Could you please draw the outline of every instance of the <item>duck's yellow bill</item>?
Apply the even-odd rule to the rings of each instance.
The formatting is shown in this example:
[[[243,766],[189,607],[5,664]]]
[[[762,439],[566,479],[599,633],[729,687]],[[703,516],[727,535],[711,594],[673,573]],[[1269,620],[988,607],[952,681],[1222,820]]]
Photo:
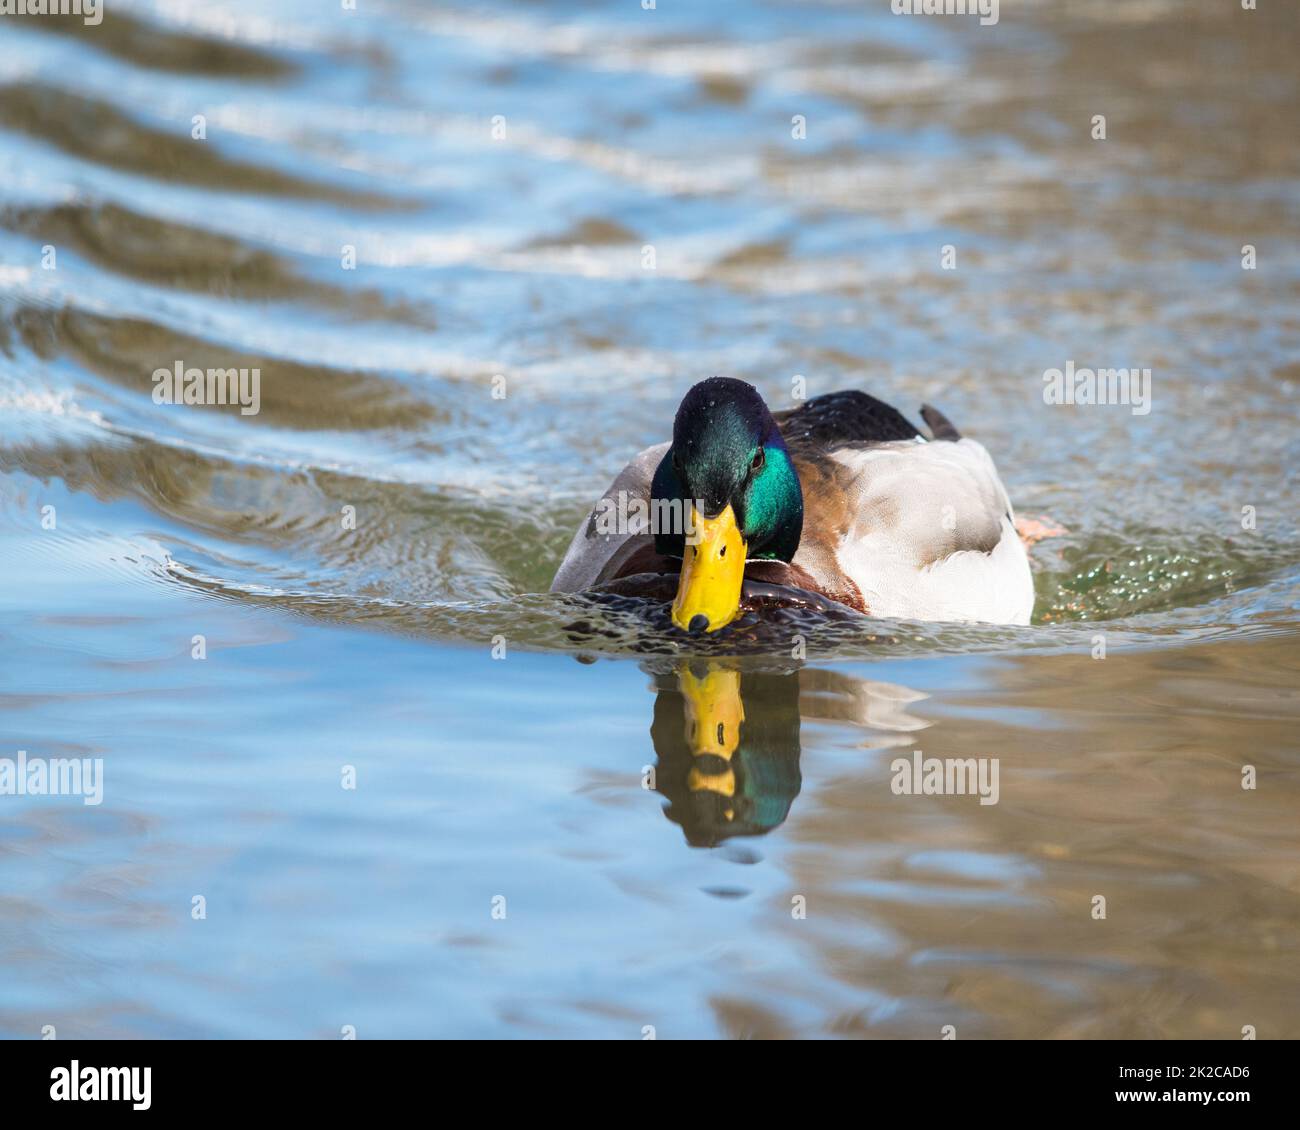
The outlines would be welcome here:
[[[747,547],[739,531],[731,505],[714,518],[705,518],[691,504],[689,529],[694,532],[687,537],[677,594],[672,607],[672,622],[682,630],[714,632],[737,618],[743,582]]]

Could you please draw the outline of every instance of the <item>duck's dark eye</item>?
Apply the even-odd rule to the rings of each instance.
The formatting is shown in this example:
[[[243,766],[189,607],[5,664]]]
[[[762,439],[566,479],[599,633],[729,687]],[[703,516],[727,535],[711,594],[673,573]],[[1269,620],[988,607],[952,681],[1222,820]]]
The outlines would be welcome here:
[[[751,469],[754,474],[762,470],[765,464],[765,449],[759,446],[751,462]]]

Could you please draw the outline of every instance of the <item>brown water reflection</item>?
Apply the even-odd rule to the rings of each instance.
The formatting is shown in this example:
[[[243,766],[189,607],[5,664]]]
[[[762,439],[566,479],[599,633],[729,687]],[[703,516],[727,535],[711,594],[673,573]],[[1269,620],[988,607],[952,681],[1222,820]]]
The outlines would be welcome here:
[[[857,991],[882,993],[904,1006],[844,1013],[827,1022],[843,1033],[936,1038],[945,1023],[966,1037],[1240,1038],[1248,1024],[1262,1037],[1296,1037],[1300,992],[1295,973],[1300,955],[1300,777],[1292,753],[1300,714],[1300,649],[1282,635],[1255,641],[1123,654],[1000,660],[966,690],[916,694],[905,715],[873,716],[854,707],[878,701],[869,683],[826,671],[746,678],[745,710],[781,712],[786,740],[797,740],[799,722],[828,717],[863,726],[861,761],[815,762],[816,784],[795,799],[785,824],[787,883],[769,908],[775,920],[798,894],[806,900],[807,919],[772,931],[794,939],[822,974]],[[937,758],[999,758],[1000,801],[985,807],[973,796],[894,796],[889,766],[901,743]],[[711,843],[729,832],[710,818],[680,818],[680,768],[670,785],[659,737],[661,786],[694,842]],[[739,1034],[777,1035],[787,1031],[776,1014],[748,1013],[738,1020],[720,1006],[718,1019]],[[660,690],[655,728],[660,728],[672,691]],[[771,707],[770,679],[785,687],[782,707]],[[1254,767],[1257,788],[1243,789],[1245,767]],[[1105,898],[1105,918],[1096,915],[1096,897]]]

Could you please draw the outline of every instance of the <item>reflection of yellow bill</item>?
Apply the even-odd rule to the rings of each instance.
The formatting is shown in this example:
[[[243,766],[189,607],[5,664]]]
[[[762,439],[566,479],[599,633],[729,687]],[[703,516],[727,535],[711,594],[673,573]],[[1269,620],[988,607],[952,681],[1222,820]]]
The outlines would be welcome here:
[[[734,772],[729,767],[719,773],[707,773],[693,767],[688,775],[687,784],[690,792],[710,791],[726,797],[734,796],[736,784]]]
[[[737,618],[743,582],[747,546],[738,529],[732,508],[729,504],[713,519],[703,517],[692,503],[690,509],[688,529],[694,531],[694,537],[687,538],[677,593],[672,608],[672,621],[679,629],[690,631],[694,623],[697,630],[716,631]]]
[[[697,678],[688,667],[683,667],[677,675],[685,706],[686,739],[692,755],[697,758],[713,756],[729,763],[739,744],[741,727],[744,720],[743,701],[740,694],[740,672],[711,662],[704,678]],[[724,797],[734,797],[736,786],[735,774],[729,764],[715,771],[695,763],[688,774],[687,785],[691,792],[709,791]],[[724,814],[730,821],[734,814],[729,808]]]
[[[745,716],[740,691],[740,672],[711,663],[704,678],[698,678],[686,667],[679,672],[679,684],[685,704],[687,744],[695,757],[710,755],[729,761],[739,744],[741,727]]]

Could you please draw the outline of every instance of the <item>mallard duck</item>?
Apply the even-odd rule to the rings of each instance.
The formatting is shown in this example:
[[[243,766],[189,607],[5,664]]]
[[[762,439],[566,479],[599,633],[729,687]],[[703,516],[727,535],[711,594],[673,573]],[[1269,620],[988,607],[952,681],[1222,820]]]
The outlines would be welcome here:
[[[859,390],[821,395],[794,409],[771,413],[756,389],[740,380],[715,376],[692,387],[678,407],[671,440],[643,450],[623,469],[576,532],[551,586],[552,592],[578,592],[634,578],[656,578],[673,591],[672,623],[690,634],[719,631],[739,616],[750,591],[776,585],[877,617],[1028,624],[1035,594],[1028,559],[1005,488],[985,447],[959,433],[940,412],[926,405],[921,410],[928,438],[893,407]]]

